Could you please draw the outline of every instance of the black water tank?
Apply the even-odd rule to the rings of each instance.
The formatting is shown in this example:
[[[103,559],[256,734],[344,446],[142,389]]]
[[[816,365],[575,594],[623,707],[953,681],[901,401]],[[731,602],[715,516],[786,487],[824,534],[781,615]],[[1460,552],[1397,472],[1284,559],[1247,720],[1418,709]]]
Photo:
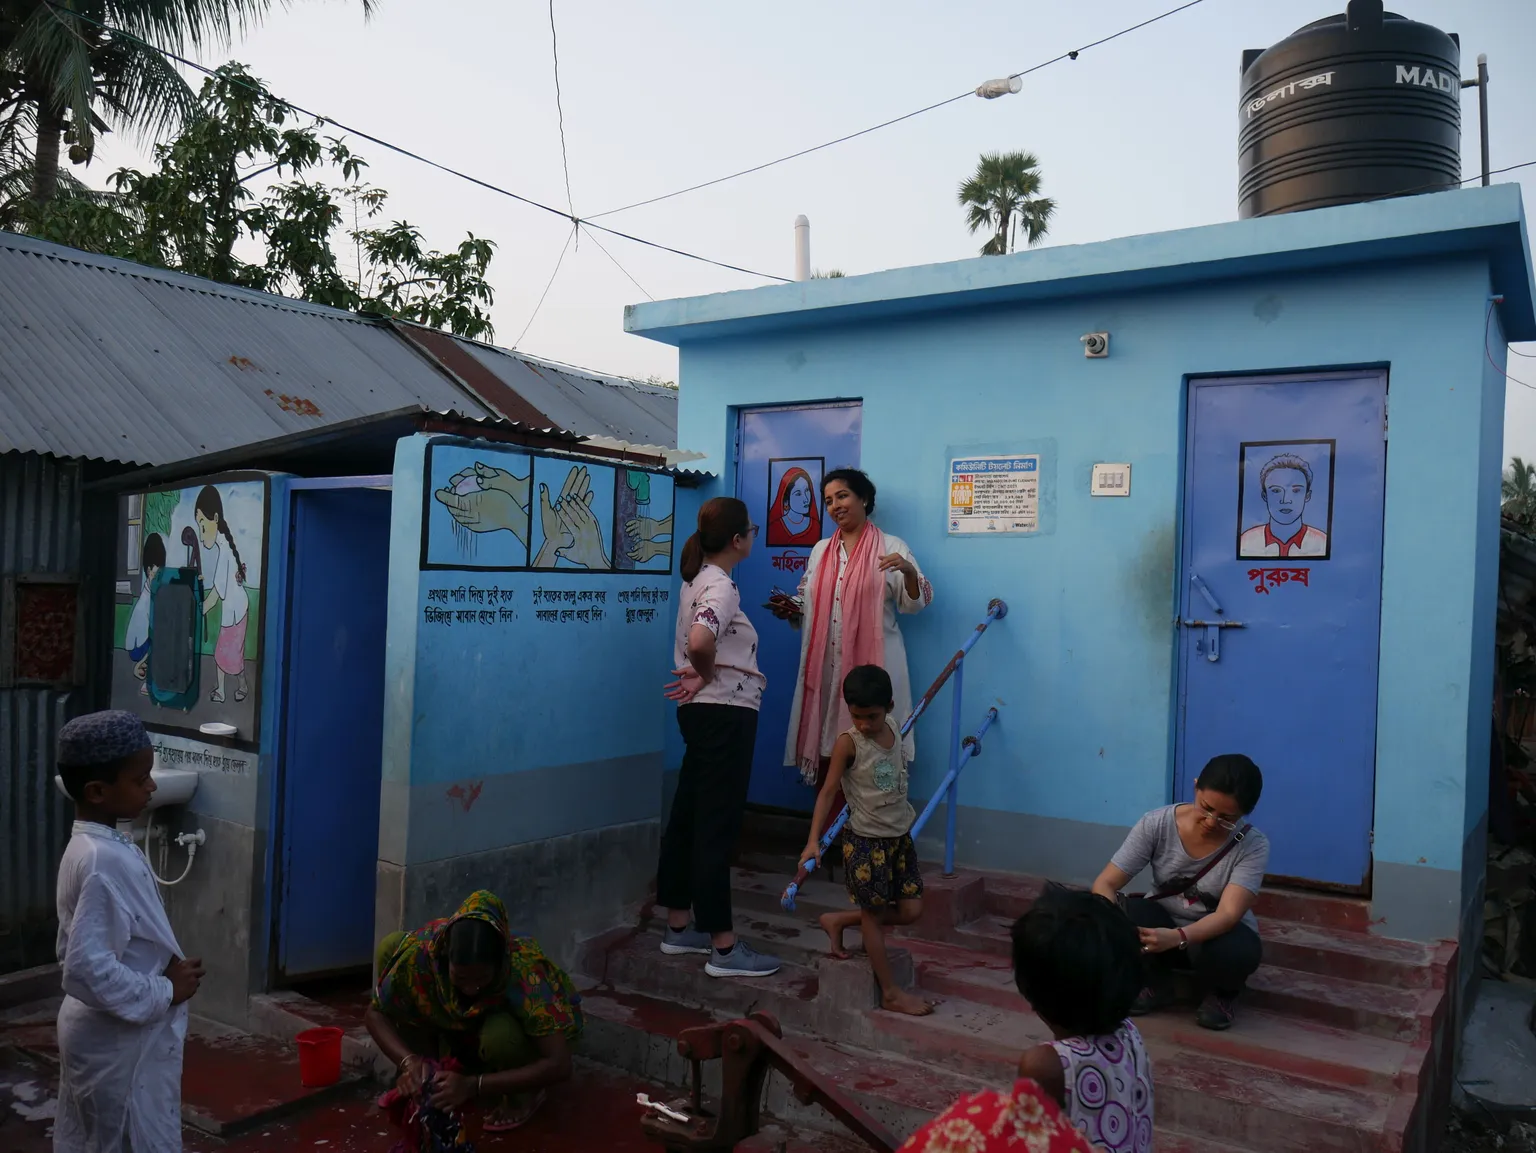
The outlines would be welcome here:
[[[1239,217],[1247,218],[1456,187],[1460,179],[1460,92],[1459,39],[1435,28],[1383,10],[1382,0],[1350,0],[1347,13],[1311,23],[1271,48],[1244,52],[1239,113]]]

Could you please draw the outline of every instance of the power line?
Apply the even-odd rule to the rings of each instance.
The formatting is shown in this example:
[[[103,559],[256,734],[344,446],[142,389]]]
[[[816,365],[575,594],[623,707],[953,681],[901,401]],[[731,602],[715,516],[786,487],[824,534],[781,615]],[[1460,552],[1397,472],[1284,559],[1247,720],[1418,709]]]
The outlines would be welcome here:
[[[938,109],[975,95],[973,89],[963,92],[877,124],[754,166],[678,190],[591,215],[587,221],[660,202],[742,177],[834,146],[872,133]],[[1080,53],[1105,44],[1198,5],[1205,0],[1189,0],[1184,4],[1080,47],[1063,53],[1008,76],[1010,80],[1023,77],[1065,60],[1076,60]]]
[[[224,74],[222,78],[275,101],[297,112],[334,127],[348,134],[497,194],[564,219],[574,225],[587,223],[589,227],[650,247],[704,263],[768,280],[789,283],[789,278],[761,272],[701,255],[579,219],[575,214],[543,203],[429,158],[404,147],[276,96],[261,86]],[[55,0],[45,0],[54,11],[84,21],[209,77],[219,77],[218,71],[151,43],[133,34],[81,13],[61,8]]]
[[[629,281],[644,295],[653,302],[656,298],[645,289],[595,236],[589,233],[589,237]]]
[[[574,223],[571,230],[567,235],[565,244],[562,249],[553,271],[527,323],[517,339],[511,346],[512,351],[516,351],[521,342],[531,327],[540,311],[557,277],[578,227]]]
[[[551,30],[552,55],[555,92],[565,185],[569,210],[573,221],[575,217],[570,178],[566,140],[563,121],[563,107],[561,95],[557,36],[556,31],[554,9],[554,0],[549,0],[549,18]]]

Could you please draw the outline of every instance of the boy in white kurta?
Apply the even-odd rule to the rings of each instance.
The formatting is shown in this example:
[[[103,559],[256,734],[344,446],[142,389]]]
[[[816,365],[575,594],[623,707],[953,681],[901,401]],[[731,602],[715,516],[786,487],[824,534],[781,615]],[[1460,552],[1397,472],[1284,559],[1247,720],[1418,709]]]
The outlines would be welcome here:
[[[180,1084],[189,999],[196,991],[203,972],[200,961],[182,959],[146,859],[116,827],[116,821],[138,817],[153,794],[153,750],[141,720],[130,712],[93,713],[67,723],[59,734],[59,772],[76,804],[76,820],[60,866],[57,888],[58,949],[65,998],[59,1014],[60,1088],[54,1131],[54,1153],[176,1153],[181,1149]]]

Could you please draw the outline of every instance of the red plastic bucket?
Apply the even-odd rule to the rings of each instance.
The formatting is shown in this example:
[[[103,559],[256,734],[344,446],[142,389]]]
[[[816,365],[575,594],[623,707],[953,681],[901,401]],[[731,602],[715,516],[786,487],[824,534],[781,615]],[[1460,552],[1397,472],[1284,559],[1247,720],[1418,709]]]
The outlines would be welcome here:
[[[339,1027],[317,1027],[300,1032],[296,1038],[298,1049],[301,1080],[303,1087],[318,1088],[337,1084],[341,1075],[341,1047],[343,1032]]]

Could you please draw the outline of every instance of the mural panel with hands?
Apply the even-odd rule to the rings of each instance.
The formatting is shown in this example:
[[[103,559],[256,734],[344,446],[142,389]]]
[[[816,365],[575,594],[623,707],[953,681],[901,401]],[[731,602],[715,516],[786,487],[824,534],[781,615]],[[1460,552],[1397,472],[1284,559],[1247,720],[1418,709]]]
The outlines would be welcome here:
[[[534,525],[531,546],[535,569],[583,569],[589,571],[612,571],[612,550],[615,468],[551,457],[538,457],[535,463],[536,488]]]
[[[599,572],[671,573],[673,566],[675,478],[662,472],[502,448],[496,444],[456,442],[434,443],[428,453],[421,563],[423,569],[479,571],[548,570]]]
[[[614,534],[617,541],[614,559],[615,567],[622,571],[671,572],[673,540],[674,479],[670,476],[633,469],[621,469],[617,483]]]
[[[527,454],[498,452],[484,446],[435,445],[430,457],[428,483],[432,498],[428,508],[423,561],[426,566],[477,569],[527,568],[530,533],[530,500],[532,460]]]

